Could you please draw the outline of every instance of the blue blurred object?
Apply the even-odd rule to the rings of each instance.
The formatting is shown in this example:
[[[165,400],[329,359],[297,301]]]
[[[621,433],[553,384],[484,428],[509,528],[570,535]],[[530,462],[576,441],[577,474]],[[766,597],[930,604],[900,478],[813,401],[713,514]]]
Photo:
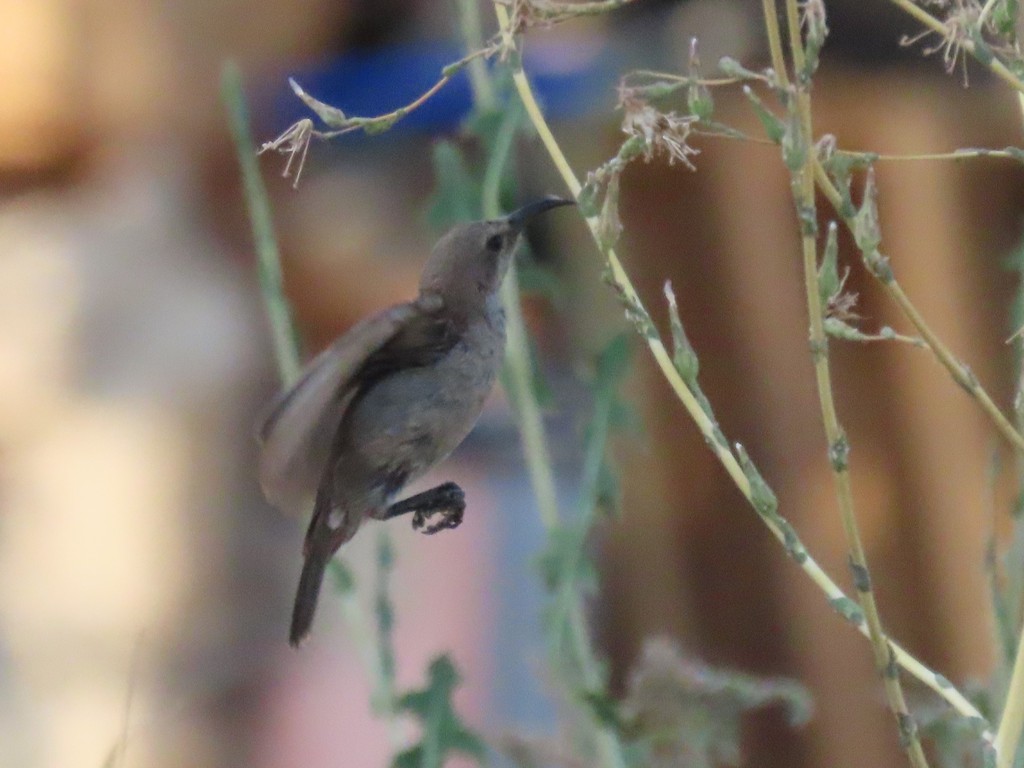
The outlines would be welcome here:
[[[443,68],[462,57],[464,50],[455,44],[414,42],[373,51],[349,53],[315,68],[294,72],[293,77],[312,97],[345,111],[345,115],[367,117],[386,113],[413,101],[441,78]],[[608,113],[615,105],[615,86],[619,76],[618,61],[611,44],[595,42],[544,45],[532,43],[524,54],[524,67],[548,116],[555,120],[576,118],[591,113]],[[431,134],[455,131],[473,105],[467,72],[463,69],[427,102],[398,122],[389,133],[396,135],[413,132]],[[302,117],[314,117],[284,82],[273,98],[272,115],[262,115],[260,132],[277,134]],[[360,131],[340,138],[348,140],[363,136]]]

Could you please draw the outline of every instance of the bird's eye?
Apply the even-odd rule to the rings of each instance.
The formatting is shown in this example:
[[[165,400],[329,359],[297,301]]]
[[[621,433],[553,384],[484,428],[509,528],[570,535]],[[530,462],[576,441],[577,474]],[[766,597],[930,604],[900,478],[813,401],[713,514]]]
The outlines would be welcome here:
[[[495,234],[488,238],[485,245],[488,251],[495,253],[500,252],[503,242],[503,237],[499,234]]]

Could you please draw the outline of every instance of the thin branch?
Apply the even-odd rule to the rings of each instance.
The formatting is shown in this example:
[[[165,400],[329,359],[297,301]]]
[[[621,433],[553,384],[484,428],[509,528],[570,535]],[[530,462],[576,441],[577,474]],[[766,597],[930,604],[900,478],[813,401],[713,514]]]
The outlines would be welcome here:
[[[729,447],[716,437],[717,426],[679,374],[668,351],[656,333],[646,333],[644,339],[661,372],[736,486],[749,502],[753,502],[750,482]],[[772,535],[790,551],[800,551],[802,555],[794,560],[810,579],[825,595],[829,603],[867,637],[868,629],[855,604],[807,552],[791,527],[781,521],[760,516]],[[982,738],[990,745],[994,737],[984,718],[974,705],[944,677],[930,669],[893,641],[889,644],[896,663],[942,698],[961,715],[983,725]],[[569,191],[578,199],[582,187],[554,137],[537,103],[527,79],[521,71],[513,71],[514,84],[546,150]],[[587,218],[587,223],[598,247],[607,259],[610,280],[624,302],[649,316],[614,250],[602,247],[598,227],[598,216]],[[499,6],[498,11],[503,30],[507,32],[507,18]]]
[[[304,118],[289,127],[276,138],[261,145],[258,154],[273,150],[289,157],[282,176],[288,177],[292,171],[292,161],[299,158],[295,172],[296,186],[308,150],[308,146],[312,139],[327,140],[360,130],[369,133],[378,133],[389,129],[397,122],[423,105],[438,92],[461,70],[477,60],[491,58],[501,47],[493,40],[485,46],[470,53],[445,67],[439,80],[412,101],[392,111],[373,117],[348,116],[340,109],[320,101],[310,95],[293,79],[289,78],[289,84],[296,96],[301,100],[327,125],[335,129],[327,131],[316,130],[311,120]]]
[[[919,738],[917,726],[908,709],[899,676],[880,617],[866,557],[855,513],[849,465],[849,444],[836,412],[822,305],[817,274],[817,216],[814,192],[814,152],[810,94],[805,82],[806,66],[797,0],[786,0],[786,14],[790,47],[794,69],[798,75],[795,100],[790,100],[789,109],[796,109],[801,134],[794,140],[802,146],[803,163],[793,170],[793,192],[800,225],[806,299],[810,323],[810,345],[814,366],[818,395],[841,517],[849,551],[849,559],[858,601],[865,617],[876,668],[882,678],[888,702],[901,735],[901,742],[914,768],[927,768],[928,764]],[[765,4],[765,22],[769,39],[780,36],[773,2],[771,12]]]
[[[297,380],[300,370],[299,351],[289,304],[283,289],[279,256],[267,195],[261,179],[249,127],[248,113],[241,84],[241,74],[235,62],[226,62],[221,75],[222,98],[228,110],[234,139],[242,171],[245,197],[256,242],[261,290],[270,319],[274,350],[281,380],[285,386]],[[381,655],[366,609],[357,598],[353,583],[341,590],[341,608],[348,630],[373,686],[379,691],[387,688]],[[405,747],[405,740],[392,703],[387,703],[382,714],[387,723],[389,736],[396,750]],[[346,574],[346,581],[351,579],[346,568],[336,561],[332,565]]]
[[[532,365],[527,333],[519,302],[520,298],[517,272],[513,264],[502,288],[502,299],[506,314],[506,365],[513,387],[526,463],[544,526],[550,533],[560,522],[553,469],[539,405],[534,394]],[[600,662],[597,658],[590,637],[582,597],[576,594],[569,607],[568,625],[574,660],[580,670],[585,688],[593,692],[604,687]],[[506,163],[519,119],[518,109],[509,109],[495,139],[495,146],[485,172],[482,194],[485,218],[493,218],[500,215],[498,192],[502,169]],[[594,724],[595,744],[603,766],[607,768],[624,768],[627,762],[621,745],[615,734],[600,725]],[[511,35],[504,36],[510,21],[505,8],[496,3],[495,10],[505,39],[511,42]],[[524,77],[516,56],[513,60],[513,78]]]
[[[249,126],[248,112],[242,88],[241,74],[237,64],[229,61],[223,66],[221,78],[222,98],[228,110],[231,128],[241,169],[246,203],[255,240],[260,285],[269,319],[274,352],[282,382],[287,386],[297,379],[301,368],[296,334],[289,304],[284,294],[280,258],[269,203],[259,170]]]
[[[879,279],[886,291],[913,326],[932,352],[958,385],[974,398],[1001,436],[1024,457],[1024,437],[1003,414],[971,370],[959,360],[931,328],[904,291],[890,270],[880,277],[875,270],[869,270]],[[853,220],[844,204],[841,194],[832,182],[819,160],[815,159],[814,173],[817,184],[852,233],[855,227]]]

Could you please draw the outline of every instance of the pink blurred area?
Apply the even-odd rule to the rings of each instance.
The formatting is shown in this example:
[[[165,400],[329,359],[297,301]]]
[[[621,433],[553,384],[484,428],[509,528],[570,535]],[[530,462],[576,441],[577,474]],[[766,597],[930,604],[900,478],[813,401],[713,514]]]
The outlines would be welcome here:
[[[458,481],[473,502],[472,512],[454,536],[434,536],[424,541],[422,536],[404,527],[391,531],[399,566],[391,582],[398,625],[395,639],[398,663],[396,679],[398,691],[421,689],[426,685],[426,670],[437,655],[447,652],[455,659],[465,683],[455,696],[456,707],[476,726],[483,724],[492,701],[489,689],[493,678],[493,660],[487,649],[493,646],[494,604],[489,593],[493,565],[497,560],[492,532],[498,500],[494,499],[476,468],[462,467],[444,475]],[[327,596],[319,611],[316,630],[298,654],[283,648],[280,653],[281,670],[256,743],[259,766],[318,766],[387,765],[396,743],[386,722],[375,716],[370,706],[374,692],[364,667],[346,639],[338,604]],[[398,744],[410,744],[417,730],[407,718],[398,724]],[[369,563],[360,562],[360,556],[373,555],[368,546],[347,562],[366,573]],[[360,534],[363,539],[377,539],[369,527]]]

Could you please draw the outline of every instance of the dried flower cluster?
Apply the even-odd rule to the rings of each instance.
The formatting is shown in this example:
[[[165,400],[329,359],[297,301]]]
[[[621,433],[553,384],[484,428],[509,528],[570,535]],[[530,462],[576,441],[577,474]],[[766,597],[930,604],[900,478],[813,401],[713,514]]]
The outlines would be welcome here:
[[[980,7],[977,3],[963,0],[944,0],[939,4],[949,8],[945,23],[945,33],[936,43],[923,48],[924,55],[928,56],[941,51],[946,74],[952,74],[959,62],[962,70],[964,86],[968,86],[967,57],[964,52],[964,47],[971,39],[972,30],[976,28],[980,13]],[[902,37],[900,41],[901,46],[911,46],[937,33],[927,30],[916,35]]]
[[[643,157],[648,161],[658,154],[667,154],[670,165],[678,160],[691,170],[697,170],[689,158],[699,154],[699,150],[688,145],[688,140],[692,126],[698,119],[695,115],[680,115],[674,111],[662,112],[637,95],[636,89],[620,87],[619,94],[620,105],[624,112],[622,129],[627,135],[641,139],[644,143]]]

